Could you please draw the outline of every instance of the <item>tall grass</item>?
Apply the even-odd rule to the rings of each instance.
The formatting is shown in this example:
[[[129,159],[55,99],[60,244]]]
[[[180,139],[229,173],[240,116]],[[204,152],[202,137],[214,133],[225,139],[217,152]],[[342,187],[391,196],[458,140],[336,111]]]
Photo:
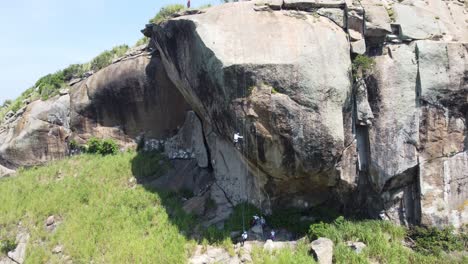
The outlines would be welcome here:
[[[130,180],[133,176],[131,168],[131,160],[135,158],[135,153],[125,153],[111,156],[85,155],[54,163],[48,166],[20,171],[17,177],[0,180],[0,240],[5,241],[14,237],[15,231],[19,223],[30,231],[31,237],[28,248],[27,263],[61,262],[57,256],[50,252],[57,244],[64,245],[64,253],[72,258],[75,263],[143,263],[185,263],[187,258],[187,250],[191,244],[181,233],[179,227],[184,225],[174,221],[184,222],[186,219],[178,220],[173,217],[185,218],[184,214],[173,214],[170,219],[164,206],[163,197],[140,186],[133,186]],[[54,233],[47,232],[44,225],[46,218],[53,214],[61,221]]]
[[[411,250],[402,245],[407,233],[404,227],[394,225],[388,221],[373,220],[357,221],[349,221],[340,217],[330,224],[324,223],[319,223],[311,225],[309,235],[311,240],[321,237],[326,237],[332,240],[335,244],[334,259],[335,263],[351,264],[358,263],[370,263],[371,260],[381,263],[458,263],[464,260],[454,259],[447,256],[441,256],[425,255]],[[368,246],[358,255],[346,245],[346,241],[359,241],[364,243]]]

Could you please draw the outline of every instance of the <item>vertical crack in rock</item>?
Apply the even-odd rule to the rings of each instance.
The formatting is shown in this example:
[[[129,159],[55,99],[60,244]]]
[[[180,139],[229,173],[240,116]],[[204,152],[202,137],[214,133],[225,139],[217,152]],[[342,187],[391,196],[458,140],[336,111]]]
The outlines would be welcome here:
[[[207,154],[208,166],[209,171],[211,172],[213,171],[212,156],[211,151],[208,144],[207,135],[206,131],[205,124],[198,114],[195,112],[194,111],[196,118],[200,121],[202,133],[204,147],[206,151]]]

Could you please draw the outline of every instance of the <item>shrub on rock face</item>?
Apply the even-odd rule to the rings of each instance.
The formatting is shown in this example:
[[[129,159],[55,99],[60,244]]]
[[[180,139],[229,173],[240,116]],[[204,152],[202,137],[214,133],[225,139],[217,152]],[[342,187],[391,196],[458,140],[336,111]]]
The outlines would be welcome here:
[[[374,59],[365,55],[357,55],[353,61],[352,63],[352,67],[353,75],[355,75],[360,71],[363,73],[365,73],[372,69],[375,63]]]
[[[91,138],[88,142],[88,148],[87,152],[91,154],[112,155],[117,154],[119,149],[117,144],[114,140],[110,139],[107,139],[103,140],[95,138]]]
[[[468,235],[462,233],[460,236],[454,235],[454,229],[452,228],[439,229],[434,227],[430,228],[425,228],[417,227],[410,232],[410,236],[415,242],[415,250],[422,253],[427,254],[440,255],[442,252],[461,251],[467,248],[468,242]]]

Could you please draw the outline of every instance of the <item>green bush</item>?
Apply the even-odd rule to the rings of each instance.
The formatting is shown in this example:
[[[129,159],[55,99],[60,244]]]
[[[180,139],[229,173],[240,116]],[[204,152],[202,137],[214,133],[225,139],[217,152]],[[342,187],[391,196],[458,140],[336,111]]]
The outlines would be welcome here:
[[[128,50],[130,48],[126,45],[121,45],[114,47],[111,51],[107,50],[103,52],[94,58],[91,62],[91,68],[93,71],[97,71],[106,67],[111,64],[113,60],[124,55]]]
[[[156,15],[155,17],[150,20],[150,23],[155,23],[157,24],[162,22],[172,17],[172,15],[185,9],[185,6],[178,4],[172,4],[174,5],[169,5],[162,8],[160,10]]]
[[[143,37],[136,42],[134,46],[136,46],[134,47],[140,46],[145,44],[146,45],[150,42],[150,38],[149,38],[145,36]]]
[[[119,149],[117,144],[114,140],[110,139],[106,139],[104,140],[95,138],[91,138],[88,142],[87,147],[87,152],[91,154],[109,155],[113,155],[118,153]]]
[[[313,240],[319,237],[325,237],[330,239],[335,243],[334,258],[334,263],[368,263],[369,258],[379,263],[457,263],[461,261],[454,256],[449,258],[436,255],[430,254],[426,250],[423,254],[419,251],[413,251],[404,246],[402,242],[407,236],[407,230],[403,227],[397,226],[388,221],[369,220],[361,221],[354,221],[346,220],[342,217],[338,217],[333,223],[317,223],[310,226],[309,234],[309,238]],[[359,254],[357,254],[347,246],[346,241],[359,241],[364,243],[368,246]],[[432,243],[437,244],[442,240],[446,240],[443,235],[438,235],[431,240],[427,240],[430,245]],[[451,247],[445,247],[446,250]]]
[[[428,228],[416,227],[415,229],[411,230],[409,234],[411,238],[415,241],[415,250],[424,254],[441,255],[442,252],[460,251],[465,250],[466,245],[468,242],[468,235],[464,234],[458,236],[453,233],[454,229],[452,228],[439,229],[434,227]]]
[[[7,239],[2,241],[1,240],[0,247],[0,253],[6,254],[11,251],[15,249],[17,246],[15,239]]]
[[[353,75],[357,74],[359,72],[357,71],[362,71],[362,73],[366,73],[370,70],[372,69],[372,68],[375,64],[375,62],[373,58],[363,55],[357,55],[353,61],[352,65]]]
[[[101,148],[99,153],[102,155],[112,155],[117,154],[119,150],[118,146],[116,142],[110,139],[106,139],[102,141]]]

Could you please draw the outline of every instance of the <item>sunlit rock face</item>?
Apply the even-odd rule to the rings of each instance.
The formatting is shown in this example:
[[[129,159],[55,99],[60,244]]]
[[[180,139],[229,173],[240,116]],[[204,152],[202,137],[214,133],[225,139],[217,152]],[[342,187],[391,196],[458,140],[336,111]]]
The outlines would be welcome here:
[[[447,18],[432,28],[415,24],[407,18],[407,8],[419,8],[423,19],[436,3],[414,2],[414,5],[365,1],[359,7],[349,3],[305,1],[257,1],[223,5],[190,15],[176,18],[158,25],[149,25],[143,32],[154,39],[169,77],[202,119],[216,181],[233,203],[248,201],[268,210],[286,206],[304,208],[336,202],[348,210],[364,210],[370,215],[403,224],[453,225],[458,226],[466,222],[466,163],[467,63],[466,44],[461,43],[466,35],[459,18],[449,18],[443,9],[441,17]],[[370,54],[376,63],[363,79],[351,77],[351,62],[356,54]],[[244,142],[236,147],[231,138],[238,131],[245,137]],[[318,5],[319,11],[313,12],[308,5]]]

